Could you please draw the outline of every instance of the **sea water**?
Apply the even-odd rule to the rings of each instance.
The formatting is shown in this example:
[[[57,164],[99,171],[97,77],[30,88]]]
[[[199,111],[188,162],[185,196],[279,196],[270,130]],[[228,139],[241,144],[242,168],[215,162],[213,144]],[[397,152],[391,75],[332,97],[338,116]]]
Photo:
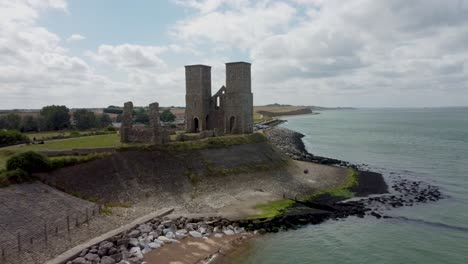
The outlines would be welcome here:
[[[369,215],[363,219],[352,217],[341,220],[331,220],[319,225],[310,225],[298,230],[270,234],[251,242],[241,256],[236,256],[229,262],[236,263],[363,263],[468,263],[468,108],[437,109],[370,109],[322,111],[319,115],[309,115],[290,117],[284,127],[297,131],[306,135],[303,140],[309,152],[318,155],[341,159],[357,164],[367,163],[371,169],[382,173],[387,180],[400,176],[412,180],[421,180],[440,187],[446,198],[440,201],[385,211],[384,214],[394,217],[390,219],[377,219]]]

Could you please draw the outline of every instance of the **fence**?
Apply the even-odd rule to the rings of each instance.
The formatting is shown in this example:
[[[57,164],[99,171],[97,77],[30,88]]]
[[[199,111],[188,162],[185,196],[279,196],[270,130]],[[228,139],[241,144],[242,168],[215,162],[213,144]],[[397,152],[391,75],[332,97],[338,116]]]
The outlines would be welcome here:
[[[66,215],[66,217],[45,222],[34,224],[34,230],[20,230],[6,234],[2,234],[0,238],[0,263],[6,262],[9,260],[16,259],[22,254],[26,252],[29,253],[39,250],[47,249],[53,238],[58,237],[68,236],[68,239],[72,239],[71,231],[78,228],[84,224],[90,225],[90,220],[100,214],[101,206],[96,204],[90,207],[86,207],[85,210],[79,211]]]

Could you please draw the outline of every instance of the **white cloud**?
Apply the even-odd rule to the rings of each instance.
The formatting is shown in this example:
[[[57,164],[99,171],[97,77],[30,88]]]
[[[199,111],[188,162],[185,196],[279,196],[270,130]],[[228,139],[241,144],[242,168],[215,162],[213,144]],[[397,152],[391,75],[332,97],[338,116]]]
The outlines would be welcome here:
[[[66,104],[70,106],[99,106],[133,100],[137,105],[157,101],[164,104],[184,105],[184,64],[203,63],[213,66],[213,91],[224,83],[224,62],[247,58],[252,62],[253,91],[256,104],[276,102],[299,104],[368,106],[450,105],[466,104],[468,82],[468,0],[414,0],[375,1],[371,0],[284,0],[280,1],[266,0],[257,1],[237,0],[171,0],[184,9],[186,16],[169,28],[173,42],[151,45],[136,45],[140,41],[134,38],[126,43],[102,44],[81,56],[73,55],[65,48],[59,36],[38,24],[39,17],[47,10],[53,9],[71,13],[65,0],[36,0],[0,1],[0,108],[37,107],[52,103]],[[75,34],[67,38],[68,42],[83,39],[81,35]]]
[[[184,1],[186,6],[195,8],[201,12],[197,15],[178,22],[173,29],[172,34],[176,37],[178,41],[199,44],[208,41],[224,47],[239,48],[243,50],[247,50],[255,46],[258,41],[283,31],[288,24],[293,20],[296,10],[291,6],[283,2],[261,1],[255,3],[251,3],[247,1],[211,1],[207,0],[202,2],[198,1]]]
[[[85,37],[79,34],[72,34],[68,39],[67,37],[67,42],[77,41],[84,40],[85,38]]]
[[[106,45],[100,45],[96,53],[88,51],[86,54],[96,61],[113,65],[115,65],[121,68],[144,68],[155,67],[162,68],[167,67],[165,63],[159,56],[168,50],[168,47],[149,46],[145,46],[129,44],[116,45],[118,46]]]

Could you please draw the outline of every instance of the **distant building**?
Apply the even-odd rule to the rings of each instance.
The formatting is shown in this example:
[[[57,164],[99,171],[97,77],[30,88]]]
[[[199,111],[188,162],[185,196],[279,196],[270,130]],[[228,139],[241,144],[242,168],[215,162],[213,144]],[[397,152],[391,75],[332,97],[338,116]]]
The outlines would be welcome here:
[[[226,63],[226,85],[221,87],[214,95],[211,95],[211,67],[204,65],[193,65],[185,66],[186,82],[186,103],[185,120],[187,132],[197,132],[205,130],[216,130],[228,134],[253,133],[253,95],[251,91],[251,64],[244,62],[233,62],[231,63]]]

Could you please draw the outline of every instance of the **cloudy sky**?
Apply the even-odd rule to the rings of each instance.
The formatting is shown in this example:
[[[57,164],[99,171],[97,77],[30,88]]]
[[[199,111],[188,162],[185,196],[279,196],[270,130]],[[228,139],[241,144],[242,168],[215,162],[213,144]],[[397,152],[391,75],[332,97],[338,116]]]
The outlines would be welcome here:
[[[274,103],[330,106],[387,107],[468,106],[468,0],[347,0],[261,0],[257,1],[237,0],[169,0],[165,1],[91,0],[0,0],[0,109],[23,108],[38,108],[50,104],[64,104],[70,107],[99,107],[131,100],[138,106],[157,101],[164,106],[185,104],[184,65],[200,63],[212,66],[212,88],[213,94],[224,82],[224,62],[247,61],[252,63],[252,78],[255,105]]]

